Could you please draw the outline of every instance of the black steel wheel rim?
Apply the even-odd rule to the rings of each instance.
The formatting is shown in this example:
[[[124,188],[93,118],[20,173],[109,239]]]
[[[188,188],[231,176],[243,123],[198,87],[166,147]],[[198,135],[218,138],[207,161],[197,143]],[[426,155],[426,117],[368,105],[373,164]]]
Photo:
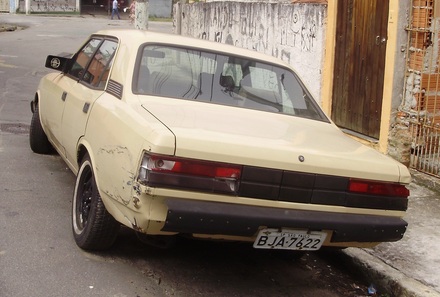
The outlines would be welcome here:
[[[94,192],[93,177],[92,172],[89,166],[82,172],[78,188],[76,209],[77,215],[77,225],[80,230],[83,230],[87,225],[88,219],[89,219],[93,193]]]

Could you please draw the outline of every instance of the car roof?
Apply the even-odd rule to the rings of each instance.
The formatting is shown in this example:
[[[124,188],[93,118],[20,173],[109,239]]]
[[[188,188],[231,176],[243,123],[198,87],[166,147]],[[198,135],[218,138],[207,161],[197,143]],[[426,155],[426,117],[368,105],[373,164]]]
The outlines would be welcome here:
[[[140,45],[147,42],[152,43],[156,43],[198,48],[211,51],[237,55],[267,62],[292,69],[291,66],[283,61],[275,57],[252,50],[246,49],[231,45],[185,36],[165,33],[153,32],[145,30],[129,29],[111,29],[109,30],[102,30],[95,33],[94,35],[105,35],[115,37],[123,44],[132,46],[138,49]]]

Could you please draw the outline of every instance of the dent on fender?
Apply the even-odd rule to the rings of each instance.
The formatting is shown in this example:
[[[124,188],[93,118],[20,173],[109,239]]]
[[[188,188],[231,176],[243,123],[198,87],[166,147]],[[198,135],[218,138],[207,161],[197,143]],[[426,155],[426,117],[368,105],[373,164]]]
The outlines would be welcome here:
[[[105,146],[98,149],[96,157],[98,159],[97,164],[100,164],[97,174],[100,176],[99,180],[101,181],[100,185],[101,191],[105,193],[109,197],[119,202],[128,207],[132,204],[134,208],[139,208],[139,202],[135,202],[131,199],[127,197],[132,197],[133,186],[135,174],[132,171],[133,164],[132,161],[132,155],[126,146],[116,145],[110,146]]]

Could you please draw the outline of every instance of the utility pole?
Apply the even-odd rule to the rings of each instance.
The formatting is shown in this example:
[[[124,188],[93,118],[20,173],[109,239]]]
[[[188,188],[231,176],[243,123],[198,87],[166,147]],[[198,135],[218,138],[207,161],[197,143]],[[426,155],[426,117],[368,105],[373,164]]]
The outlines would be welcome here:
[[[149,0],[138,0],[136,1],[135,10],[135,20],[134,24],[136,29],[143,30],[148,30],[148,26],[149,10],[148,8],[149,4]]]
[[[30,14],[30,0],[25,0],[25,14],[28,15]]]
[[[183,6],[186,2],[186,0],[179,0],[179,1],[176,6],[176,14],[177,18],[176,19],[176,34],[181,35],[182,20]]]

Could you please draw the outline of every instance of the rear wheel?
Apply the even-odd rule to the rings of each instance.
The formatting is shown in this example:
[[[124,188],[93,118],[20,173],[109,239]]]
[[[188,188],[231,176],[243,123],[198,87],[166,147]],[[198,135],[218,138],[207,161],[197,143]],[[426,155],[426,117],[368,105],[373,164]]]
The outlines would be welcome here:
[[[81,248],[87,250],[102,250],[110,248],[113,244],[117,236],[120,225],[106,210],[98,191],[94,175],[92,164],[87,154],[83,159],[77,176],[74,193],[72,209],[72,226],[74,238],[77,245]]]
[[[30,132],[29,136],[30,146],[33,152],[40,154],[47,154],[52,152],[53,150],[52,146],[49,141],[42,127],[40,120],[39,109],[37,105],[33,113],[31,121]]]

